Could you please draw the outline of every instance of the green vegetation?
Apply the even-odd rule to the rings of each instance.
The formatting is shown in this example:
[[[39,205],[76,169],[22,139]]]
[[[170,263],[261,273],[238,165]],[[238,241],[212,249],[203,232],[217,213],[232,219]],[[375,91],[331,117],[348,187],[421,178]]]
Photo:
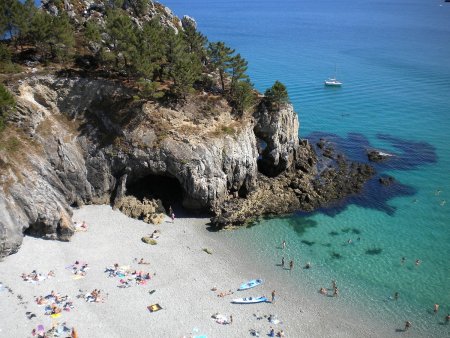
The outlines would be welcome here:
[[[289,103],[289,98],[287,90],[285,85],[278,81],[275,81],[274,85],[270,88],[265,91],[265,96],[270,108],[273,109],[280,110],[281,106],[287,103]]]
[[[4,130],[6,122],[6,118],[9,111],[14,107],[15,103],[14,99],[12,95],[7,89],[4,85],[0,84],[0,132]]]
[[[228,135],[233,135],[235,132],[234,128],[229,126],[222,126],[221,129],[221,131]]]
[[[0,141],[0,150],[3,150],[9,153],[13,153],[19,150],[21,146],[21,143],[18,138],[14,137],[10,137],[5,140]]]
[[[256,93],[247,74],[248,63],[241,55],[221,41],[211,42],[192,25],[187,25],[182,29],[176,29],[160,23],[169,20],[156,16],[150,20],[146,19],[149,4],[148,0],[100,0],[93,4],[94,8],[85,10],[89,15],[83,14],[87,20],[68,16],[62,0],[52,0],[48,3],[57,10],[48,11],[36,8],[33,0],[2,0],[0,4],[0,36],[3,41],[0,45],[0,73],[20,72],[19,63],[30,60],[37,61],[42,65],[58,63],[64,68],[74,68],[73,59],[76,66],[130,81],[139,92],[137,96],[143,99],[164,99],[169,101],[182,102],[193,92],[201,90],[219,93],[228,100],[235,114],[240,115],[256,103]],[[285,87],[277,81],[268,93],[267,97],[273,105],[279,106],[288,101]],[[81,15],[80,3],[74,1],[72,4],[76,15]],[[163,7],[156,3],[155,7],[161,16],[165,15]],[[179,19],[175,18],[169,21],[177,26]]]

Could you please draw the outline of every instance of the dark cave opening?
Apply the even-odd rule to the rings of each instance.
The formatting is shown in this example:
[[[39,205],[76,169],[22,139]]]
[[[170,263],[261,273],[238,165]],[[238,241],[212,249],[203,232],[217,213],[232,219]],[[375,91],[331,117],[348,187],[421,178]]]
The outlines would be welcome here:
[[[175,210],[183,209],[182,204],[184,193],[183,188],[176,178],[162,175],[147,175],[131,183],[127,184],[127,195],[132,195],[142,201],[145,197],[149,199],[160,199],[167,213],[171,207]]]
[[[35,237],[40,238],[53,233],[53,229],[47,224],[44,222],[40,221],[36,221],[35,223],[29,225],[29,227],[24,230],[23,233],[26,236]]]

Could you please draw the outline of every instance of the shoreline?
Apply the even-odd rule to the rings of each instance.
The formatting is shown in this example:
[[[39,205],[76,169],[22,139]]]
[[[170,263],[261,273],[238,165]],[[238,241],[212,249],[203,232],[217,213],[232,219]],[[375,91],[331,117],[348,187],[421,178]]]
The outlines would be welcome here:
[[[232,247],[220,236],[207,230],[207,219],[195,218],[177,218],[173,225],[167,216],[162,225],[152,225],[130,218],[104,205],[100,206],[90,205],[74,211],[73,220],[88,222],[89,228],[87,232],[76,233],[71,242],[48,241],[37,238],[25,237],[21,251],[0,261],[0,283],[11,288],[14,294],[4,291],[0,292],[0,300],[5,306],[0,307],[0,316],[4,319],[0,325],[0,334],[8,333],[12,337],[31,337],[31,330],[41,324],[50,329],[53,320],[34,301],[34,297],[48,294],[53,290],[70,297],[74,305],[74,309],[62,315],[58,320],[76,328],[80,337],[127,337],[143,335],[177,337],[201,335],[212,337],[237,337],[250,336],[249,329],[255,329],[264,337],[272,326],[276,332],[283,330],[287,337],[303,336],[340,337],[383,337],[397,335],[392,330],[357,313],[356,309],[346,309],[338,298],[333,303],[318,293],[312,294],[303,286],[295,285],[294,279],[280,277],[273,268],[260,266],[244,247]],[[138,285],[128,288],[118,288],[118,278],[108,278],[103,269],[116,263],[157,274],[145,285]],[[266,295],[269,299],[272,290],[276,290],[276,302],[250,305],[239,305],[229,303],[234,298]],[[88,303],[76,297],[80,289],[89,292],[96,288],[107,294],[105,303]],[[90,267],[85,278],[74,281],[72,273],[63,268],[77,260],[87,262]],[[35,284],[23,282],[19,275],[34,270],[44,273],[53,270],[56,276]],[[245,292],[236,292],[241,282],[255,278],[262,278],[265,284]],[[150,233],[159,228],[161,235],[156,246],[142,243],[141,237]],[[218,324],[210,316],[216,313],[233,316],[233,323],[229,325]],[[156,303],[163,307],[161,311],[150,313],[146,307]],[[272,313],[283,323],[274,325],[266,318]],[[133,262],[134,258],[144,258],[150,265],[140,266]],[[235,293],[221,298],[216,294],[229,290]],[[36,314],[35,318],[27,319],[26,311]],[[212,254],[204,253],[203,248],[211,249]],[[408,336],[414,336],[414,331],[409,331]],[[149,295],[149,290],[156,290],[154,294]],[[29,257],[39,257],[35,262]],[[214,287],[218,288],[216,292],[210,290]]]

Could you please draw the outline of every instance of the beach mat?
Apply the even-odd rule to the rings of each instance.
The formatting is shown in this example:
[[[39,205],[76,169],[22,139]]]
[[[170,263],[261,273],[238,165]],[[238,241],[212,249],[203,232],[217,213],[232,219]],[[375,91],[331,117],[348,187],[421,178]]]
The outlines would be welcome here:
[[[160,310],[163,308],[158,304],[152,304],[154,305],[147,306],[148,310],[151,312],[155,312]]]
[[[50,315],[52,318],[57,318],[61,316],[61,313],[58,313]]]

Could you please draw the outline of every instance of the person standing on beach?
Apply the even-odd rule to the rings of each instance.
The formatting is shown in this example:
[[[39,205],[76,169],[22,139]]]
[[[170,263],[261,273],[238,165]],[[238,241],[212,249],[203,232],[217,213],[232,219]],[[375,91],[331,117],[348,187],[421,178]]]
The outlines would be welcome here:
[[[292,271],[293,269],[294,263],[292,259],[289,264],[289,270]]]
[[[172,223],[174,223],[175,217],[175,215],[172,211],[171,215]]]
[[[434,313],[436,314],[438,312],[439,308],[439,304],[435,303],[434,306]]]
[[[336,289],[336,281],[334,280],[332,280],[332,286],[333,290]]]
[[[230,320],[229,324],[232,324],[233,322],[233,317],[234,316],[230,315]]]
[[[274,303],[275,301],[275,290],[273,290],[271,294],[271,303]]]
[[[169,215],[172,215],[173,214],[173,210],[171,206],[169,206]]]
[[[282,257],[281,264],[281,265],[284,270],[285,262],[284,257]]]
[[[333,297],[338,297],[339,293],[339,291],[337,287],[335,287],[334,290]]]
[[[283,251],[286,247],[286,242],[284,239],[282,242],[282,246],[281,244]]]
[[[394,300],[398,300],[399,297],[399,293],[397,292],[395,292],[394,296]]]
[[[410,321],[405,321],[405,326],[404,331],[407,331],[411,326],[412,325]]]

